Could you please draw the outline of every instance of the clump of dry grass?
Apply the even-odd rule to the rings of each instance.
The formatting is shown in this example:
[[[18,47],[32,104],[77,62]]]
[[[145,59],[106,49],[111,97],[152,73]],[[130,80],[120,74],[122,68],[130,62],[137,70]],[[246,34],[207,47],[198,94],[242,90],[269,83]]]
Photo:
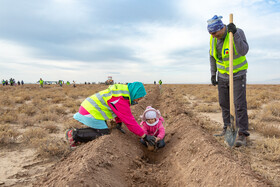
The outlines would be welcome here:
[[[50,133],[57,133],[59,130],[59,128],[56,123],[55,125],[53,122],[49,123],[51,122],[43,122],[40,126],[44,128]]]
[[[203,104],[199,104],[201,105],[196,106],[196,109],[200,112],[217,113],[215,112],[218,112],[220,109],[221,108],[217,105]]]
[[[31,95],[27,93],[22,94],[21,96],[24,101],[28,101],[31,100]]]
[[[3,124],[5,125],[0,125],[0,143],[1,147],[3,145],[15,143],[17,138],[20,134],[17,130],[10,125],[8,124]]]
[[[74,107],[72,108],[70,108],[70,113],[76,113],[78,110],[78,108]]]
[[[72,98],[73,99],[78,99],[80,97],[80,93],[78,92],[70,92],[68,96]]]
[[[20,124],[24,127],[33,126],[34,125],[36,121],[35,122],[34,118],[32,118],[26,115],[21,115],[19,118],[19,124]]]
[[[265,102],[269,101],[269,95],[270,95],[269,91],[265,90],[260,91],[255,97],[257,101],[258,100]]]
[[[40,156],[47,158],[54,158],[52,157],[59,158],[65,156],[70,153],[70,150],[68,145],[67,144],[67,143],[60,139],[54,138],[45,138],[41,139],[36,142],[36,146],[37,154]]]
[[[29,105],[25,106],[27,105],[25,105],[19,109],[20,111],[30,117],[34,116],[35,115],[37,110],[35,106]]]
[[[258,109],[261,107],[261,103],[258,99],[257,101],[256,98],[249,97],[249,99],[247,96],[247,108],[250,109]]]
[[[280,103],[271,103],[267,105],[264,109],[264,111],[269,111],[272,115],[276,117],[280,117]]]
[[[66,100],[66,98],[62,96],[59,96],[52,98],[52,102],[56,104],[61,103]]]
[[[264,158],[271,161],[275,162],[279,162],[280,160],[280,139],[279,139],[275,137],[271,137],[273,138],[269,138],[265,139],[263,143],[259,145],[259,147],[262,151]]]
[[[257,131],[261,133],[265,136],[272,137],[279,137],[280,135],[280,129],[277,127],[273,125],[268,124],[258,120],[255,122],[251,122],[250,125],[251,126]]]
[[[8,106],[12,107],[14,104],[14,100],[11,98],[3,96],[5,97],[1,99],[1,105]]]
[[[55,109],[55,113],[58,115],[66,115],[67,114],[66,109],[65,107],[56,107]]]
[[[32,145],[36,144],[36,142],[40,139],[42,139],[47,136],[46,130],[41,128],[31,128],[27,130],[23,133],[23,137],[22,139],[24,143],[28,143],[28,145],[32,146]]]
[[[4,123],[17,123],[18,117],[16,112],[14,111],[7,110],[1,117],[1,122]]]
[[[21,97],[15,97],[14,100],[15,103],[18,104],[22,104],[26,101]]]
[[[83,128],[87,127],[73,118],[69,118],[71,119],[67,119],[64,123],[63,121],[63,129],[64,131],[71,128]]]
[[[42,122],[43,121],[52,121],[56,122],[58,121],[60,117],[56,114],[55,113],[47,112],[48,113],[43,113],[39,115],[36,116],[36,121]]]
[[[80,106],[81,102],[76,100],[70,99],[69,99],[65,101],[64,100],[63,104],[65,107],[70,108],[76,107]]]
[[[261,121],[265,122],[280,121],[280,118],[274,116],[273,111],[269,108],[265,108],[262,112],[259,117]]]
[[[258,115],[259,112],[258,111],[254,111],[248,114],[248,118],[251,120],[255,119]]]
[[[195,123],[196,124],[200,126],[205,129],[206,129],[211,132],[212,132],[216,131],[221,130],[221,126],[220,128],[219,125],[215,122],[210,120],[212,119],[208,118],[200,118],[194,117],[193,119]]]
[[[49,102],[45,100],[43,100],[37,97],[36,96],[33,100],[32,98],[32,104],[35,106],[48,106],[49,104]]]

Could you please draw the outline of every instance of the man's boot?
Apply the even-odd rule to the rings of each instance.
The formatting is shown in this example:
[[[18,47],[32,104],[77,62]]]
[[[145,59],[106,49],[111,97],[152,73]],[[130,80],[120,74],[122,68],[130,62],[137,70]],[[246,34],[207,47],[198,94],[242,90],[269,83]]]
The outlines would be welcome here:
[[[235,147],[246,146],[247,142],[246,141],[246,135],[242,134],[241,132],[238,137],[238,138],[235,143]]]
[[[224,130],[219,134],[214,134],[214,136],[218,137],[219,136],[223,136],[227,133],[226,132],[227,127],[222,129]]]

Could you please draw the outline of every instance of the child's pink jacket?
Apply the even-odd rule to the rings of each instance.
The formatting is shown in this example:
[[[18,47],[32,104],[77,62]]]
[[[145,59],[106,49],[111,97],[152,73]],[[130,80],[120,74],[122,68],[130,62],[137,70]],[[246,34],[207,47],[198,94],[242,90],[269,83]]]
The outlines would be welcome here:
[[[141,122],[140,125],[144,131],[145,134],[154,136],[160,138],[162,140],[165,136],[165,127],[164,129],[162,122],[163,124],[164,120],[162,116],[161,118],[160,116],[159,121],[155,126],[150,126],[144,121]]]

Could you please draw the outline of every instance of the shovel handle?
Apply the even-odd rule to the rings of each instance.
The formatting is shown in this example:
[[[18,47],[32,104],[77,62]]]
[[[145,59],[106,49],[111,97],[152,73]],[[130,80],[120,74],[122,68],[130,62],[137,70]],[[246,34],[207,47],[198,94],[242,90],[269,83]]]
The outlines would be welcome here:
[[[229,92],[230,98],[230,113],[234,120],[232,125],[235,127],[235,115],[234,98],[234,92],[233,75],[233,34],[231,31],[229,34],[229,76],[230,90],[230,94]],[[229,17],[229,22],[232,23],[233,23],[233,14],[230,14]]]
[[[233,15],[232,12],[229,16],[229,23],[233,23]]]

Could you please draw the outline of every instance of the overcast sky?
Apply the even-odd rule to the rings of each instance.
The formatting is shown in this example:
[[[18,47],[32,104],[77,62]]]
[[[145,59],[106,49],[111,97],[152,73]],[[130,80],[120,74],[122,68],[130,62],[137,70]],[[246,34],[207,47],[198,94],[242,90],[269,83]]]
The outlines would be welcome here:
[[[0,79],[6,79],[13,78],[27,82],[35,82],[41,78],[45,80],[58,80],[82,82],[104,81],[111,75],[116,82],[127,82],[140,81],[146,83],[151,83],[160,79],[165,83],[210,83],[209,42],[210,35],[207,30],[207,20],[215,15],[223,16],[222,21],[227,25],[229,21],[229,14],[233,12],[235,25],[244,31],[250,48],[246,57],[249,65],[248,72],[248,83],[263,82],[272,82],[280,79],[280,0],[205,0],[201,1],[197,0],[0,0]]]

